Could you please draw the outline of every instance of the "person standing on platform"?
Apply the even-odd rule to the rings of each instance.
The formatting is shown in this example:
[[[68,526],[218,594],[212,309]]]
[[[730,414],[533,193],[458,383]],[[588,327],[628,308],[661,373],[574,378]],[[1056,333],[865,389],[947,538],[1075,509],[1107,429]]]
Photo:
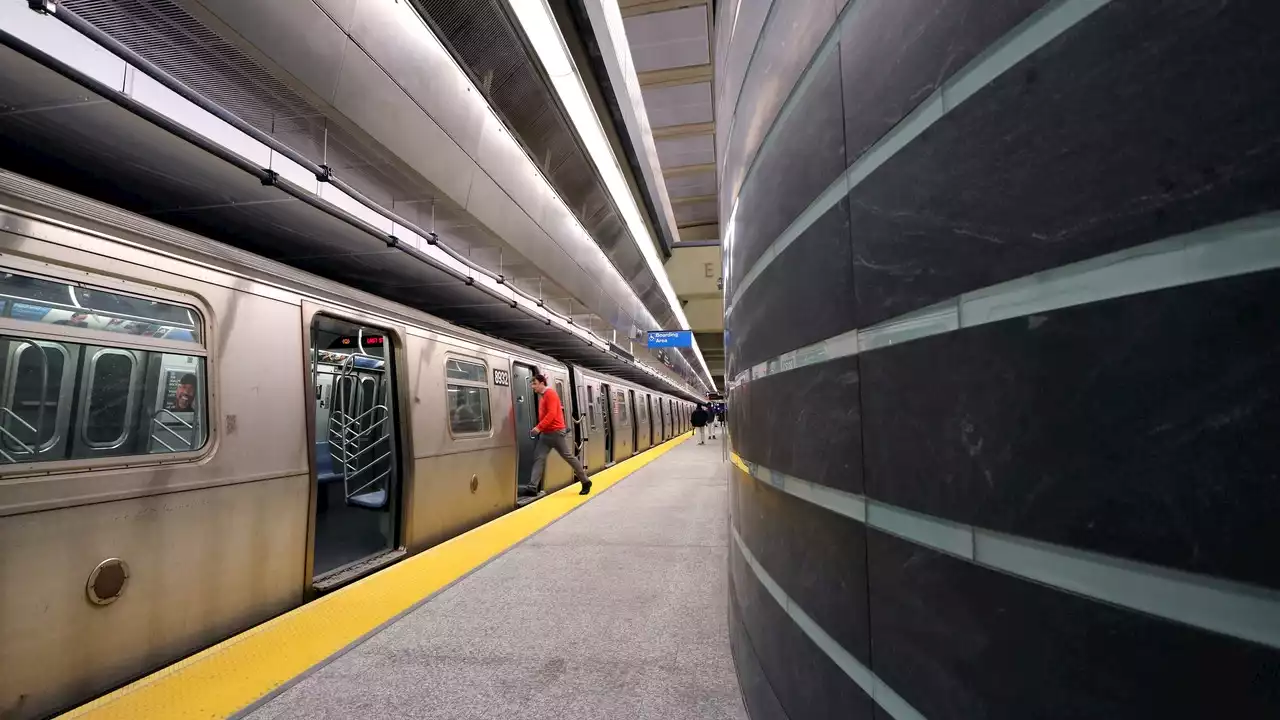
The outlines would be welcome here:
[[[548,386],[546,377],[541,374],[535,374],[530,383],[533,390],[539,397],[538,410],[538,422],[531,431],[530,435],[537,441],[535,451],[529,486],[521,489],[521,494],[537,495],[545,469],[546,460],[550,450],[554,449],[572,468],[576,480],[581,483],[580,495],[588,495],[593,484],[587,477],[579,460],[570,450],[561,402],[557,392]]]
[[[691,414],[690,422],[693,427],[697,429],[699,440],[699,445],[705,444],[706,434],[706,428],[709,418],[709,414],[700,403]]]

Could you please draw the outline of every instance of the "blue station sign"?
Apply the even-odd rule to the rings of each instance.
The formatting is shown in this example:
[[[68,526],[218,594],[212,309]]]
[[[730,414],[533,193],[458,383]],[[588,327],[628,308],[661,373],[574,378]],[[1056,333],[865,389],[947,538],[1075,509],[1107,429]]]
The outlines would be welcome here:
[[[654,348],[671,347],[676,348],[693,346],[693,335],[692,331],[649,331],[647,334],[647,347]]]

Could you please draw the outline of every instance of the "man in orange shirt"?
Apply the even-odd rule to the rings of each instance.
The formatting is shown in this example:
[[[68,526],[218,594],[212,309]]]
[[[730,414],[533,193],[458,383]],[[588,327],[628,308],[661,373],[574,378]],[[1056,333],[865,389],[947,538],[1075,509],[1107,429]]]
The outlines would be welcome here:
[[[539,397],[538,422],[530,433],[537,441],[529,488],[523,489],[526,494],[537,494],[544,473],[546,460],[549,452],[552,448],[573,468],[574,476],[582,486],[579,495],[587,495],[590,491],[592,484],[586,475],[580,462],[570,450],[561,402],[556,391],[548,386],[546,376],[537,373],[531,380],[531,387]]]

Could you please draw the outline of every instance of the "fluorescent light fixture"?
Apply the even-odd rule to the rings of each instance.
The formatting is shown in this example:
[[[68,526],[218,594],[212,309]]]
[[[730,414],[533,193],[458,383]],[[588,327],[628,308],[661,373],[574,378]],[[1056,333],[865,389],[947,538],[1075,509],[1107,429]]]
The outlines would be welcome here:
[[[573,63],[552,12],[545,0],[506,0],[532,45],[586,148],[647,265],[657,281],[682,330],[691,329],[636,202],[625,179],[621,167],[607,139],[603,128]],[[715,390],[715,382],[695,340],[692,347],[711,386]],[[605,2],[604,6],[607,12],[620,14],[616,2]],[[629,52],[629,46],[624,44],[619,50]]]

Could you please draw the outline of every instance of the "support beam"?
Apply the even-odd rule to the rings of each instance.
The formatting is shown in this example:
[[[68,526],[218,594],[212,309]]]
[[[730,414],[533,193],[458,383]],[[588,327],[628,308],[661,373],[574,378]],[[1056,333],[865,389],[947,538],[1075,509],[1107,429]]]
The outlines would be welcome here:
[[[720,226],[718,222],[712,223],[697,224],[681,227],[680,232],[680,241],[718,240],[720,237]]]
[[[714,78],[711,64],[698,65],[649,71],[637,73],[637,77],[642,88],[651,88],[668,87],[706,82],[710,82]]]
[[[655,139],[689,137],[715,134],[715,122],[706,122],[675,125],[653,128],[652,134]]]
[[[623,17],[629,17],[707,5],[707,0],[619,0],[619,6]]]
[[[709,195],[699,195],[683,197],[671,197],[670,201],[673,205],[680,204],[689,204],[707,202],[716,200],[717,196],[713,194]]]
[[[715,173],[716,167],[714,163],[701,164],[678,166],[663,168],[663,175],[668,178],[679,177],[710,172]]]

